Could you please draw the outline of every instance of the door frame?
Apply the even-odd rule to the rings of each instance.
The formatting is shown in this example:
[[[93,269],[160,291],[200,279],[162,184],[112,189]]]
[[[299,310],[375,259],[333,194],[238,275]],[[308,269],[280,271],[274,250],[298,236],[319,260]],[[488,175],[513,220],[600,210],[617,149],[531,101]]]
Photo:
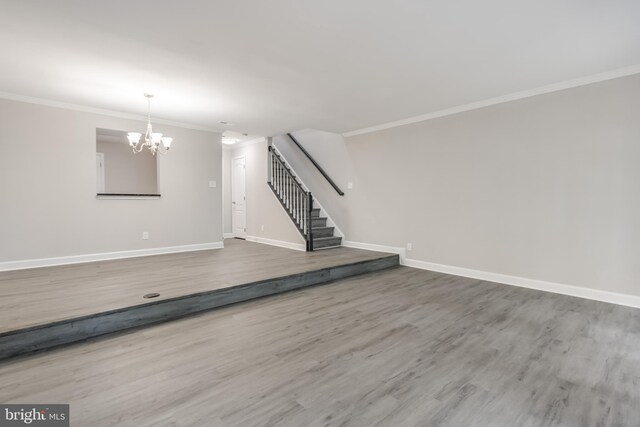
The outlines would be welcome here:
[[[231,214],[232,230],[231,230],[233,237],[245,239],[247,237],[246,228],[247,213],[246,192],[246,157],[244,154],[238,156],[232,157],[231,162],[231,207],[232,211]],[[236,232],[234,209],[234,190],[236,185],[234,171],[234,165],[235,161],[243,158],[244,162],[244,166],[243,170],[245,179],[244,180],[244,191],[245,197],[244,211],[245,221],[244,234],[239,236]]]

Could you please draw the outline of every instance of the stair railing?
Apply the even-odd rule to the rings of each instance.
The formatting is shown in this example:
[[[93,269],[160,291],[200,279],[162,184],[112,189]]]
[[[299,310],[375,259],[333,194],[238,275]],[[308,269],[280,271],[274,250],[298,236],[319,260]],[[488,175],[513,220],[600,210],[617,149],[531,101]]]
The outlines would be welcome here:
[[[268,181],[269,186],[294,223],[306,242],[306,251],[313,251],[312,226],[312,220],[313,198],[311,192],[305,190],[284,162],[281,156],[274,147],[270,145],[268,149],[269,172]]]
[[[315,160],[309,153],[296,139],[291,133],[287,133],[287,135],[302,152],[311,162],[317,169],[321,174],[329,183],[340,196],[344,196],[344,193]]]

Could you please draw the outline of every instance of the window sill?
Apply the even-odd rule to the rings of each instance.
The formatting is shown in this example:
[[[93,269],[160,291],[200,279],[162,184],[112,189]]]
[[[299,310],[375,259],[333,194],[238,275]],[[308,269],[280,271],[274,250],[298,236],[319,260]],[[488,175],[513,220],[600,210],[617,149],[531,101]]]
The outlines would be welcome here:
[[[98,193],[96,196],[97,199],[103,199],[126,200],[145,200],[160,199],[162,195],[158,194],[120,194],[102,193]]]

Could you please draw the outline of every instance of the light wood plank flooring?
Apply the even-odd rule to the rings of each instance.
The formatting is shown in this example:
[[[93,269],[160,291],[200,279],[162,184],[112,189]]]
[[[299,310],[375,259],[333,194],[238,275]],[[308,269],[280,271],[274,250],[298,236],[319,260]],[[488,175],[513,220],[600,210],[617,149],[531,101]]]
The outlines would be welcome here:
[[[71,403],[72,426],[453,426],[639,426],[640,422],[640,310],[625,307],[402,267],[387,271],[232,306],[180,320],[0,363],[0,402]]]
[[[381,253],[348,248],[339,248],[308,253],[234,239],[225,239],[225,249],[181,253],[81,264],[4,272],[0,272],[0,333],[106,311],[139,305],[151,301],[141,297],[145,294],[155,292],[162,294],[155,301],[239,285],[252,282],[377,258]]]

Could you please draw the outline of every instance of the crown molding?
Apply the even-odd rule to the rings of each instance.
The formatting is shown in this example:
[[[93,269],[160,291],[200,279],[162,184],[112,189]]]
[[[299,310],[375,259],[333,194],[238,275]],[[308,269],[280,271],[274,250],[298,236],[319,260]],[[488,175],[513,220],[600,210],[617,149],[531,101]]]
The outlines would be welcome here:
[[[0,92],[0,99],[15,101],[45,106],[77,111],[103,115],[111,117],[142,121],[147,122],[147,116],[104,109],[75,104],[28,96],[5,92]],[[189,129],[209,132],[222,133],[223,130],[190,124],[182,122],[153,118],[154,123]]]
[[[636,74],[640,73],[640,64],[635,65],[589,76],[565,81],[532,89],[513,93],[480,101],[458,106],[404,119],[373,126],[357,130],[350,131],[342,134],[343,137],[350,137],[420,122],[482,108],[512,101],[591,84]]]

